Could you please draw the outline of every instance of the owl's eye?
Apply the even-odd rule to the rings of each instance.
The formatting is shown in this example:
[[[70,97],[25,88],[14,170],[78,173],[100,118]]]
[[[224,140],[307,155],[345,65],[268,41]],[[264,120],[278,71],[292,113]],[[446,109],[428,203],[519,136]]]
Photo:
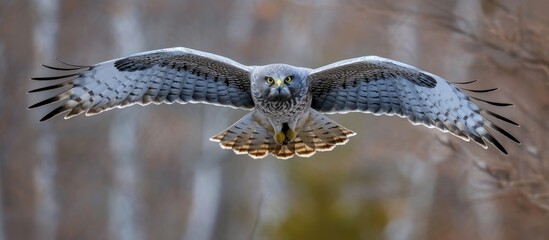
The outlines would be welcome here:
[[[265,77],[265,81],[269,84],[273,84],[274,83],[274,79],[271,77]]]
[[[287,83],[293,82],[291,81],[293,80],[292,76],[289,76],[285,77],[284,81]]]

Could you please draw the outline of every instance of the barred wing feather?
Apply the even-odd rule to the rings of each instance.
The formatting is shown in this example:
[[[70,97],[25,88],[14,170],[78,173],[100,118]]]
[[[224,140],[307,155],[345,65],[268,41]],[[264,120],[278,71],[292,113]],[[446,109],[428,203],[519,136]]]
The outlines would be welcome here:
[[[521,143],[516,138],[486,117],[488,115],[513,125],[518,126],[515,122],[488,110],[473,102],[471,98],[496,106],[508,106],[512,104],[493,102],[465,95],[460,89],[438,76],[418,69],[412,66],[388,59],[373,56],[365,57],[341,61],[312,71],[309,77],[310,89],[313,95],[312,108],[322,113],[364,112],[379,115],[395,115],[409,119],[415,125],[420,124],[430,127],[435,127],[444,132],[449,132],[467,141],[471,139],[483,147],[487,149],[486,141],[492,144],[503,153],[507,155],[507,151],[503,146],[487,129],[495,130],[516,143]],[[497,89],[475,90],[463,89],[483,94]]]
[[[33,108],[56,102],[65,100],[65,102],[43,117],[41,122],[68,111],[64,118],[70,118],[81,114],[92,115],[116,107],[120,108],[137,103],[141,105],[167,103],[205,103],[244,109],[252,109],[254,105],[250,91],[249,67],[217,55],[184,48],[170,48],[140,53],[123,58],[111,60],[91,66],[79,66],[67,64],[67,67],[60,67],[44,66],[51,69],[70,73],[52,77],[36,77],[31,79],[41,81],[52,81],[64,79],[62,82],[29,91],[38,92],[60,88],[69,88],[63,92],[29,107]]]

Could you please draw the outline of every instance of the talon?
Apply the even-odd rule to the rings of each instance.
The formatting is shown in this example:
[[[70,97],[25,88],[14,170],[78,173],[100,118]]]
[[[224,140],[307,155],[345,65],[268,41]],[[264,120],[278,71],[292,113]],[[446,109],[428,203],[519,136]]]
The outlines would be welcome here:
[[[287,141],[293,141],[296,137],[297,133],[296,135],[296,132],[291,129],[289,129],[285,132],[287,133],[285,134],[287,139],[289,140]]]
[[[282,132],[279,132],[275,134],[274,139],[277,144],[283,144],[286,139],[286,135]]]

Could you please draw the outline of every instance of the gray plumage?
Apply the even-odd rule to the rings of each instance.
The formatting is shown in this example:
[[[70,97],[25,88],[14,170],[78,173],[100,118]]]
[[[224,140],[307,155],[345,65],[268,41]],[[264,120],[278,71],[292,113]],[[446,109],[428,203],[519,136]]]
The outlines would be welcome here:
[[[370,56],[341,61],[316,69],[296,67],[284,64],[274,64],[263,66],[247,66],[217,55],[184,48],[172,48],[141,53],[89,66],[68,65],[64,67],[43,66],[60,71],[68,71],[72,73],[54,77],[37,77],[33,80],[48,80],[69,79],[62,82],[30,91],[39,92],[64,87],[64,92],[28,107],[33,108],[60,101],[64,102],[40,120],[44,121],[66,112],[65,119],[82,114],[91,115],[117,107],[123,107],[137,103],[141,105],[167,103],[205,103],[242,109],[253,110],[232,126],[212,138],[224,148],[256,158],[264,157],[270,153],[280,158],[288,158],[295,155],[307,157],[318,151],[328,151],[339,145],[345,144],[354,133],[326,117],[322,113],[366,112],[378,115],[396,115],[407,118],[414,124],[421,124],[451,133],[467,141],[471,139],[485,148],[488,141],[503,153],[508,153],[487,129],[495,130],[516,143],[520,143],[516,138],[486,117],[488,115],[507,123],[518,126],[515,122],[481,107],[454,85],[435,75],[405,64],[384,58]],[[498,106],[506,106],[511,104],[498,103],[474,98],[486,103]],[[489,92],[496,89],[482,90],[468,90],[480,93]]]

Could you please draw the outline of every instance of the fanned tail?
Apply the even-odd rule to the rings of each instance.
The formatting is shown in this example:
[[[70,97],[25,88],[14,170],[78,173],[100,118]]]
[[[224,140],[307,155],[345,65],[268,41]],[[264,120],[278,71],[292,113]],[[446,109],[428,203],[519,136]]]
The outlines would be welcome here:
[[[310,109],[309,117],[300,131],[296,139],[293,143],[295,143],[295,151],[298,156],[304,157],[308,157],[312,155],[317,151],[330,151],[338,145],[344,145],[349,141],[349,137],[356,135],[354,132],[342,126],[324,115],[317,112],[317,111]]]
[[[222,132],[210,138],[211,141],[220,142],[220,146],[225,149],[231,149],[238,154],[247,154],[254,158],[263,158],[268,155],[269,152],[279,147],[274,141],[272,134],[272,129],[268,129],[262,126],[258,120],[254,116],[254,112],[250,112],[234,124]]]
[[[296,155],[302,157],[309,157],[318,151],[328,151],[332,149],[337,145],[344,145],[355,133],[314,110],[310,110],[309,115],[304,119],[304,123],[294,140],[285,145],[280,145],[275,142],[273,138],[273,128],[268,124],[262,123],[254,114],[254,112],[249,113],[234,124],[222,132],[209,139],[213,141],[220,142],[221,147],[225,149],[231,149],[238,154],[247,154],[253,158],[264,158],[270,153],[281,159],[287,159]]]

